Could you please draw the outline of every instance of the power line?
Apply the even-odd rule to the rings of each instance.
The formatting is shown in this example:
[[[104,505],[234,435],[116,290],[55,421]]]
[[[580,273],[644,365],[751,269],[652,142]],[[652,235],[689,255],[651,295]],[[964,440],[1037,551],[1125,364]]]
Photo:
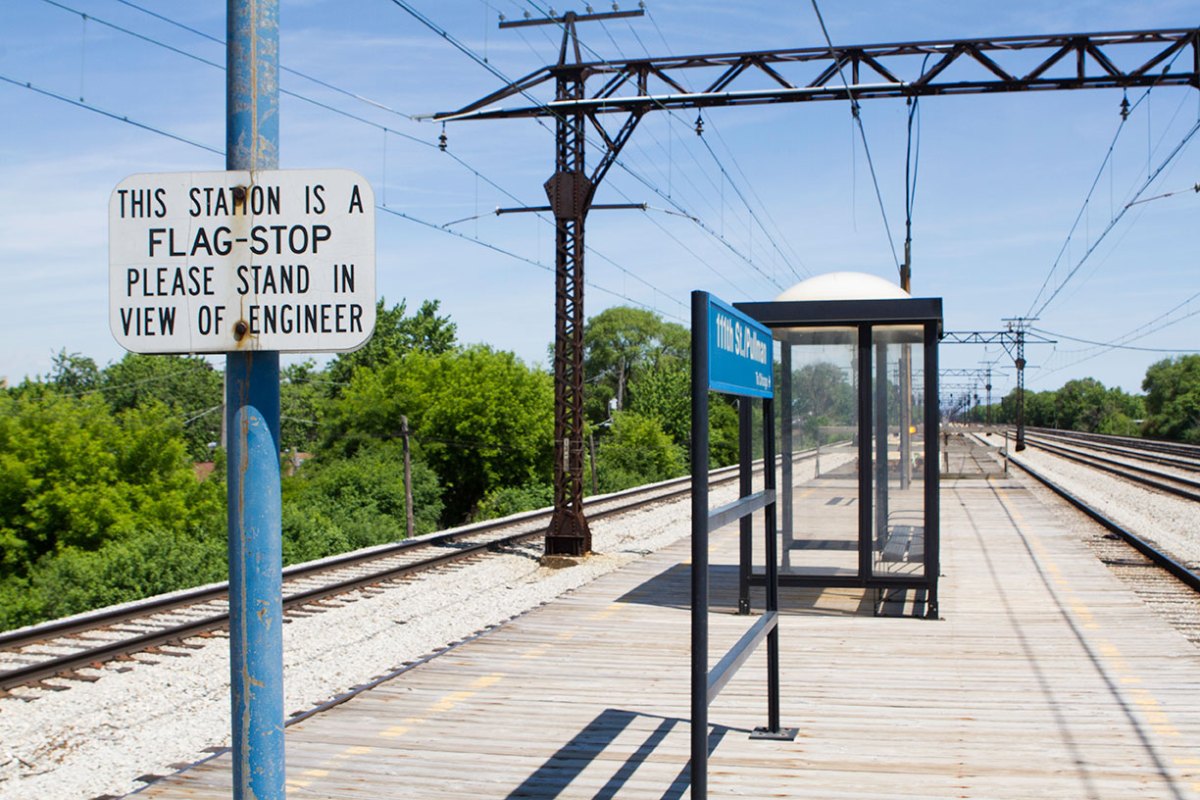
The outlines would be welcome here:
[[[0,74],[0,80],[105,116],[189,145],[223,156],[224,151],[131,119],[126,116],[104,110],[85,102],[76,100]],[[445,229],[437,225],[387,207],[377,206],[381,210],[464,239],[552,272],[553,268],[531,259],[511,252],[480,239]],[[682,318],[633,299],[622,293],[588,282],[589,286],[649,310],[682,322]],[[656,287],[651,287],[666,297],[671,296]],[[615,263],[606,256],[600,256],[611,263]]]
[[[812,6],[815,12],[823,34],[836,65],[845,90],[851,104],[851,112],[857,126],[864,149],[888,240],[891,251],[898,273],[901,269],[887,216],[885,207],[861,116],[860,105],[853,95],[845,76],[841,61],[837,57],[835,49],[820,11],[816,0],[811,0]]]
[[[1131,106],[1128,101],[1127,96],[1123,96],[1120,115],[1121,119],[1106,152],[1064,241],[1047,275],[1026,314],[1027,317],[1037,316],[1041,309],[1037,312],[1033,311],[1052,278],[1068,249],[1076,231],[1090,204],[1093,195],[1106,167],[1111,163],[1117,142],[1129,118],[1149,97],[1155,86],[1152,85],[1145,90]],[[1164,65],[1164,75],[1184,51],[1181,50]],[[1135,201],[1126,204],[1124,211],[1137,202],[1135,194]]]
[[[412,215],[389,207],[377,206],[379,210],[472,243],[546,271],[553,273],[554,267],[523,255],[518,254],[499,246],[473,236],[446,228],[438,224],[421,219]],[[620,292],[602,286],[586,280],[586,285],[643,308],[682,322],[682,318],[636,300]]]
[[[721,160],[706,139],[701,134],[699,138],[721,173],[730,184],[755,223],[767,238],[773,248],[787,267],[798,280],[801,276],[748,201],[746,197]],[[671,120],[687,126],[691,130],[691,125],[673,110],[667,109],[659,102],[658,109],[667,111]],[[626,58],[624,51],[608,29],[607,25],[601,20],[601,26],[617,51],[622,57]],[[580,40],[582,46],[602,64],[613,66],[611,62],[599,54],[596,50]],[[535,0],[525,0],[529,5],[550,19],[554,19],[547,9],[541,8]],[[630,24],[630,29],[649,56],[649,53]],[[565,31],[563,24],[558,22],[559,29]],[[695,132],[701,133],[698,127]]]
[[[226,65],[200,56],[154,38],[70,7],[55,0],[41,0],[45,3],[92,21],[129,36],[205,65],[222,71],[226,71]],[[429,147],[436,147],[434,143],[419,138],[390,128],[297,92],[281,88],[280,93],[377,129]],[[304,75],[303,77],[372,105],[391,111],[393,110],[310,76]],[[166,21],[171,20],[161,15],[146,11],[156,18]],[[412,119],[408,115],[400,114],[408,119]],[[223,45],[223,41],[213,39]]]
[[[208,66],[224,71],[225,65],[209,60],[166,43],[99,18],[93,17],[54,0],[43,0],[43,2],[86,19],[90,19],[112,29]],[[382,131],[385,135],[392,134],[430,148],[437,147],[434,143],[387,127],[319,101],[281,88],[281,93],[304,101],[321,108]],[[452,159],[474,175],[519,204],[518,198],[455,154],[447,150]],[[607,256],[595,253],[601,258],[625,274],[644,284],[654,292],[669,296],[665,292]],[[131,3],[125,3],[159,19],[179,26],[223,45],[222,41],[158,14]],[[310,76],[304,75],[308,79],[374,105],[380,105]],[[684,305],[679,301],[675,301],[679,305]]]
[[[1200,348],[1181,349],[1173,348],[1155,348],[1118,344],[1114,342],[1101,342],[1067,335],[1035,327],[1029,329],[1042,334],[1079,343],[1091,345],[1103,348],[1107,351],[1112,350],[1124,350],[1144,352],[1167,353],[1200,353]],[[1182,321],[1188,317],[1184,317],[1174,322]],[[1192,316],[1200,312],[1200,311],[1187,315]]]
[[[280,65],[281,71],[292,74],[335,92],[404,118],[408,120],[413,120],[411,116],[380,102],[326,82],[318,78],[298,70]],[[120,3],[166,23],[225,47],[226,42],[222,39],[153,11],[128,0],[115,0]]]
[[[0,75],[0,80],[45,96],[50,97],[113,119],[207,151],[224,157],[224,150],[212,147],[165,130],[98,107],[84,101],[71,98],[43,88],[38,87],[29,82],[20,81],[4,75]]]
[[[448,31],[414,8],[405,0],[391,0],[395,5],[405,11],[469,58],[508,85],[515,84],[512,80]],[[679,210],[686,213],[685,209],[648,179],[634,171],[619,158],[615,158],[613,163]],[[779,284],[723,238],[718,236],[706,224],[701,227],[718,239],[770,282],[779,287]],[[520,90],[521,94],[538,107],[546,110],[557,119],[561,117],[547,105],[525,90]],[[605,146],[596,142],[594,138],[585,136],[585,142],[600,151],[606,151]],[[544,120],[537,119],[538,124],[548,131],[549,129]]]
[[[1134,195],[1132,201],[1117,213],[1097,238],[1087,249],[1079,261],[1068,273],[1057,287],[1035,311],[1025,316],[1038,317],[1058,295],[1117,224],[1148,188],[1183,149],[1200,128],[1200,121],[1197,121],[1188,132],[1160,164],[1146,179]]]

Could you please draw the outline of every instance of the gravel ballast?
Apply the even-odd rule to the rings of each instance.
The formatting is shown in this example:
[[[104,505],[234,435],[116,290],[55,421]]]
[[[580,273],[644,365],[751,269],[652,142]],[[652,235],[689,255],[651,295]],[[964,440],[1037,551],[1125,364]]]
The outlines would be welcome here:
[[[591,523],[595,554],[569,567],[551,568],[540,565],[541,542],[361,592],[294,616],[284,628],[285,711],[289,714],[304,712],[446,646],[549,601],[690,533],[690,500],[686,497]],[[189,648],[135,656],[139,663],[115,662],[88,672],[96,681],[50,680],[65,691],[23,687],[0,699],[0,795],[7,800],[77,800],[128,793],[142,786],[139,776],[168,774],[230,743],[228,638],[220,635],[189,640]],[[713,489],[710,502],[713,507],[736,498],[735,484]],[[803,481],[806,465],[799,464],[796,478]]]
[[[1027,463],[1034,469],[1044,474],[1121,525],[1151,541],[1182,563],[1200,564],[1200,509],[1195,502],[1123,480],[1117,477],[1033,448],[1013,455],[1014,460]]]

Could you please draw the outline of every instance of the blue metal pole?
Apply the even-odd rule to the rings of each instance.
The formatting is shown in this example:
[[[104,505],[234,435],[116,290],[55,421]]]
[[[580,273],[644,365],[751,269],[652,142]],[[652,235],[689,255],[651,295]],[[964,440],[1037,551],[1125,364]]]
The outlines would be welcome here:
[[[285,787],[282,642],[282,602],[281,509],[279,463],[279,353],[245,350],[226,354],[226,425],[228,448],[228,518],[230,585],[230,636],[233,767],[233,797],[238,800],[285,800]],[[227,0],[227,123],[226,146],[228,170],[258,170],[278,168],[278,0]]]
[[[709,505],[708,477],[709,457],[709,338],[708,334],[709,294],[693,290],[691,305],[691,433],[692,439],[691,462],[691,514],[692,518],[691,569],[691,647],[690,662],[691,688],[690,775],[692,800],[706,800],[708,769],[708,629],[709,578],[708,573]]]

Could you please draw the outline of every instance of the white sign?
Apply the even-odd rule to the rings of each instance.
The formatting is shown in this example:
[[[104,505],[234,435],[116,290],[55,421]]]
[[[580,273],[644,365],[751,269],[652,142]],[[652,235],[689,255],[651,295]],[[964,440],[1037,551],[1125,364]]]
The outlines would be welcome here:
[[[110,327],[119,344],[137,353],[214,353],[247,350],[307,352],[352,350],[368,341],[375,325],[375,209],[373,191],[365,179],[352,171],[330,169],[295,171],[238,171],[133,175],[118,184],[109,201]]]

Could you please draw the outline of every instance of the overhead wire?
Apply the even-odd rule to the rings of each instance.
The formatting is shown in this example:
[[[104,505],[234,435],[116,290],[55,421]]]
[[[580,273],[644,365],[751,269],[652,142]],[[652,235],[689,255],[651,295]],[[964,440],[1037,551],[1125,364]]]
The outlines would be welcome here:
[[[479,56],[474,50],[459,40],[452,34],[403,0],[392,0],[393,3],[408,13],[428,28],[436,33],[458,50],[506,84],[513,83],[504,73]],[[522,94],[542,107],[546,106],[524,90]],[[654,288],[665,296],[670,297],[670,293]],[[543,120],[538,120],[539,124],[545,127]],[[627,274],[632,275],[628,270],[621,269]],[[622,164],[618,158],[615,163]],[[615,263],[606,257],[610,263]]]
[[[30,82],[22,81],[0,74],[0,80],[37,93],[133,126],[224,157],[224,150],[213,147],[166,130],[99,107],[87,102],[79,100],[36,86]]]
[[[202,64],[224,71],[225,65],[211,60],[116,24],[87,14],[55,0],[42,0],[47,4],[96,22],[109,28]],[[318,107],[382,131],[385,136],[385,148],[387,135],[394,135],[430,148],[439,147],[434,143],[396,130],[306,96],[281,88],[281,94],[297,98]],[[445,150],[452,159],[479,179],[516,202],[521,202],[516,196],[451,151]],[[657,294],[672,297],[666,292],[609,257],[589,247],[590,251],[626,275],[645,285]],[[223,41],[129,2],[121,1],[133,8],[223,45]],[[379,108],[395,111],[379,103],[347,91],[321,80],[298,72],[303,77]],[[223,152],[174,135],[159,129],[154,131],[205,148],[219,155]],[[680,307],[684,306],[683,302],[671,297]],[[409,120],[411,116],[396,111]],[[75,102],[64,96],[59,99]],[[130,122],[141,127],[147,127],[138,123]],[[102,113],[106,113],[99,109],[91,108]],[[44,91],[31,86],[36,91]]]
[[[1200,120],[1198,120],[1166,157],[1148,176],[1134,195],[1131,202],[1122,208],[1113,218],[1096,239],[1085,251],[1083,255],[1041,305],[1026,315],[1028,317],[1039,317],[1061,292],[1097,248],[1131,208],[1135,205],[1137,200],[1154,182],[1163,171],[1183,150],[1200,128]]]
[[[408,13],[487,71],[508,85],[515,83],[502,72],[484,60],[468,46],[444,28],[416,9],[406,0],[391,0],[395,5]],[[678,210],[687,213],[683,207],[651,181],[630,168],[623,160],[617,157],[612,162]],[[764,272],[760,267],[725,240],[715,234],[709,226],[701,225],[702,229],[717,238],[757,272],[774,285],[779,286],[778,282]],[[522,89],[519,93],[538,107],[546,110],[556,119],[563,119],[546,104],[526,90]],[[594,148],[602,151],[607,148],[592,137],[585,135],[585,141]],[[540,126],[549,131],[548,127],[542,119],[535,119]]]
[[[1110,143],[1063,242],[1043,282],[1025,314],[1026,318],[1036,316],[1048,305],[1048,301],[1035,313],[1034,309],[1049,285],[1063,258],[1067,253],[1080,223],[1085,217],[1094,194],[1107,166],[1110,171],[1110,180],[1112,175],[1111,164],[1117,144],[1128,120],[1136,110],[1149,100],[1152,91],[1156,88],[1156,84],[1152,84],[1130,105],[1127,96],[1123,97],[1121,109],[1121,117]],[[1164,65],[1163,74],[1167,72],[1184,51],[1182,49]],[[1148,148],[1147,159],[1147,171],[1149,174],[1151,154]],[[1078,269],[1078,265],[1064,280],[1064,284]],[[1116,217],[1110,208],[1110,222]],[[1128,209],[1132,202],[1126,204],[1121,213]],[[1163,137],[1170,126],[1164,129]]]
[[[837,67],[838,73],[850,102],[852,116],[859,132],[867,160],[890,249],[898,274],[901,269],[876,172],[861,116],[860,105],[855,97],[845,76],[843,68],[836,55],[836,51],[816,0],[810,0],[824,37]]]
[[[767,238],[772,247],[795,278],[799,279],[802,277],[761,219],[706,138],[696,129],[697,135],[725,180],[729,182],[754,222]],[[675,110],[666,108],[658,102],[658,108],[667,112],[670,119],[692,130],[692,124],[678,114]],[[623,59],[629,60],[623,49],[602,19],[599,24]],[[586,49],[601,63],[615,68],[611,61],[602,57],[596,50],[580,40],[582,46]],[[650,52],[631,24],[626,20],[627,26],[645,53],[649,58]],[[735,167],[750,186],[753,193],[753,183],[749,181],[733,153],[726,145]],[[529,5],[549,16],[548,11],[543,11],[535,0],[525,0]],[[759,204],[770,219],[769,211],[759,198]],[[720,137],[719,133],[710,119],[710,128]],[[779,227],[771,217],[772,223],[779,232]],[[801,264],[806,274],[812,273]],[[685,84],[690,86],[690,82],[684,77]]]
[[[322,87],[396,115],[408,120],[412,120],[412,116],[389,106],[379,101],[334,85],[312,75],[281,64],[280,70],[312,82]],[[225,47],[226,42],[220,38],[151,10],[129,0],[117,0],[115,1],[178,28],[186,31]]]
[[[453,230],[393,208],[376,206],[377,210],[390,214],[417,224],[476,244],[498,253],[546,271],[553,273],[554,267],[465,233]],[[643,308],[654,311],[682,322],[682,318],[634,299],[625,294],[587,280],[586,285]]]

